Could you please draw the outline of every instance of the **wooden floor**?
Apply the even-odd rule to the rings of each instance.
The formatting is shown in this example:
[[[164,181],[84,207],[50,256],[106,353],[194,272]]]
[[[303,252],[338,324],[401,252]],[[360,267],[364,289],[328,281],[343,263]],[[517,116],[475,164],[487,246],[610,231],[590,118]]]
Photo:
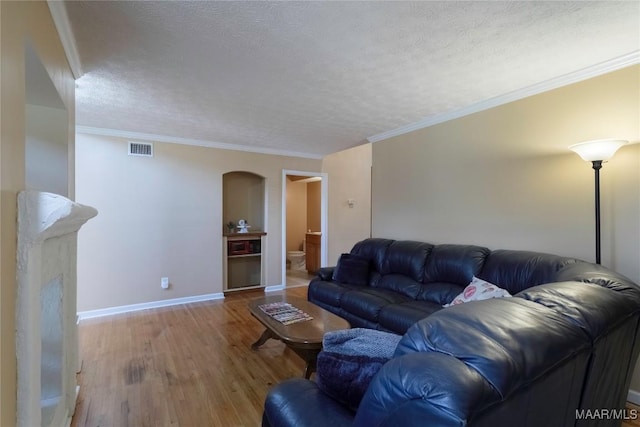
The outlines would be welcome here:
[[[628,403],[627,408],[626,416],[629,419],[622,423],[621,427],[640,427],[640,407],[634,404]]]
[[[224,301],[214,301],[150,310],[83,321],[79,327],[80,352],[82,365],[78,380],[81,389],[71,427],[92,426],[135,427],[179,426],[259,426],[265,397],[269,387],[289,378],[302,376],[304,362],[281,342],[270,340],[257,351],[252,351],[249,346],[260,336],[264,329],[247,311],[247,302],[252,298],[262,296],[262,292],[235,293],[226,297]],[[306,286],[287,290],[288,295],[306,297]]]

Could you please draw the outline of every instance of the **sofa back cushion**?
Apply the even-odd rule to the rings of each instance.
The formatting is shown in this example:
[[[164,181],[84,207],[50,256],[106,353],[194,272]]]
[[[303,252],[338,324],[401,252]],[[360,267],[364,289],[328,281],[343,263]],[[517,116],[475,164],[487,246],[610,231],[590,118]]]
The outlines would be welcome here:
[[[406,276],[417,282],[421,282],[424,275],[426,261],[433,247],[431,244],[422,242],[404,240],[402,241],[395,241],[389,245],[380,272],[383,275],[393,274]]]
[[[422,285],[419,294],[414,298],[417,300],[433,302],[441,306],[451,302],[452,300],[464,290],[464,286],[458,284],[446,282],[431,282]]]
[[[394,242],[394,240],[379,238],[369,238],[355,244],[350,253],[369,260],[371,269],[380,273],[383,269],[383,265],[386,255],[388,247]]]
[[[588,354],[592,342],[579,325],[555,310],[521,298],[503,298],[487,300],[472,304],[463,304],[441,310],[411,326],[396,348],[396,357],[415,352],[438,352],[453,356],[481,374],[502,397],[507,397],[515,390],[525,386],[581,352]]]
[[[571,264],[579,261],[575,259],[549,254],[526,251],[506,250],[494,250],[485,261],[482,271],[476,276],[507,290],[513,295],[525,289],[541,284],[555,282],[559,271]]]
[[[444,244],[434,246],[427,260],[423,280],[424,283],[435,282],[446,282],[464,286],[468,285],[471,281],[481,270],[486,259],[490,252],[488,248],[470,245],[464,245]]]

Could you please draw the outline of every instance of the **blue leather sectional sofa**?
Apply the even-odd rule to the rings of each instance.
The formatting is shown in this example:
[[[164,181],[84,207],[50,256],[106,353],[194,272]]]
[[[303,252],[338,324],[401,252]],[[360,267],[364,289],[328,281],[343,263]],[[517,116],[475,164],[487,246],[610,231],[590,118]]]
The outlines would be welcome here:
[[[618,426],[627,413],[623,411],[631,377],[639,351],[640,287],[627,278],[598,265],[571,258],[524,251],[498,250],[462,245],[434,245],[422,242],[368,239],[356,244],[350,254],[365,262],[369,269],[366,281],[356,280],[359,284],[335,282],[333,268],[322,269],[309,285],[308,300],[347,319],[353,327],[363,327],[403,334],[393,356],[374,376],[357,408],[347,406],[338,398],[321,390],[314,381],[293,378],[277,385],[268,393],[263,418],[263,426],[487,426]],[[472,302],[446,308],[442,307],[463,290],[474,275],[509,291],[514,297]]]

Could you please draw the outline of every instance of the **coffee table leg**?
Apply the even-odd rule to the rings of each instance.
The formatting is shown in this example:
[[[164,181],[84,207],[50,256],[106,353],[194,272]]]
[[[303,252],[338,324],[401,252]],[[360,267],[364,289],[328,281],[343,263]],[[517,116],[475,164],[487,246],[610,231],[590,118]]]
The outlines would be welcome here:
[[[309,379],[311,377],[312,373],[316,371],[316,363],[315,359],[313,360],[308,360],[306,364],[305,369],[303,374],[305,379]]]
[[[254,350],[258,350],[258,348],[264,344],[268,339],[275,338],[275,335],[268,329],[266,329],[257,341],[251,345],[251,349]]]
[[[309,379],[312,373],[316,372],[317,362],[317,357],[320,350],[318,349],[302,349],[293,347],[289,347],[297,353],[306,363],[303,373],[304,378]]]

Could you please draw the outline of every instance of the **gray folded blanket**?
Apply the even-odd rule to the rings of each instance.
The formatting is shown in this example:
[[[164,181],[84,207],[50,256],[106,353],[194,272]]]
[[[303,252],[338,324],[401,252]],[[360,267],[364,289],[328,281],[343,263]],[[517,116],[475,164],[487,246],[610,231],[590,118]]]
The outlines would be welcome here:
[[[355,328],[325,333],[323,340],[323,350],[318,354],[316,378],[318,386],[324,392],[356,411],[372,379],[386,362],[393,357],[396,348],[402,336],[396,334],[361,328]]]
[[[372,357],[376,357],[389,359],[393,357],[396,348],[402,336],[396,334],[375,330],[363,328],[354,328],[325,333],[323,340],[323,351],[332,352],[349,355],[362,355]]]

